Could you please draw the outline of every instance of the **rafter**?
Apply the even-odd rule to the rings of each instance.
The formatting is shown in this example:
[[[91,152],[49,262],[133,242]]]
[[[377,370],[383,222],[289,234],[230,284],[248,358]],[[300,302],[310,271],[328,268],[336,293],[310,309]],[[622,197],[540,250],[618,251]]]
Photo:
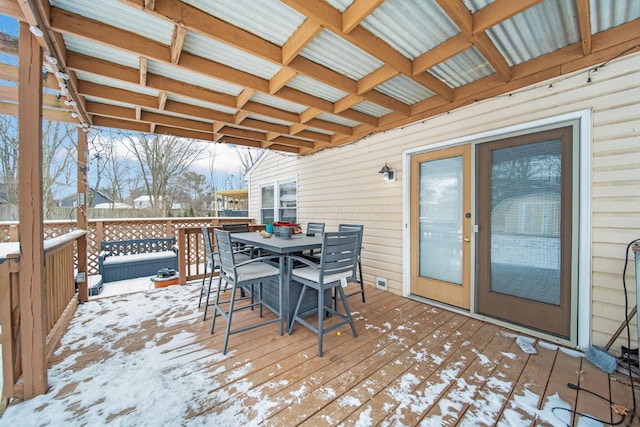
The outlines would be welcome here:
[[[314,21],[307,19],[293,34],[282,47],[282,64],[287,65],[297,56],[299,52],[303,50],[306,45],[312,40],[322,31],[322,27]]]
[[[590,13],[590,4],[589,0],[576,0],[578,12],[578,20],[580,31],[581,40],[582,46],[582,51],[584,55],[589,55],[592,49]]]
[[[356,0],[342,13],[342,30],[346,35],[358,25],[380,5],[385,1],[383,0]]]
[[[184,43],[186,37],[187,29],[181,23],[175,26],[172,38],[170,49],[170,61],[172,64],[176,64],[179,62],[180,56],[182,52]]]

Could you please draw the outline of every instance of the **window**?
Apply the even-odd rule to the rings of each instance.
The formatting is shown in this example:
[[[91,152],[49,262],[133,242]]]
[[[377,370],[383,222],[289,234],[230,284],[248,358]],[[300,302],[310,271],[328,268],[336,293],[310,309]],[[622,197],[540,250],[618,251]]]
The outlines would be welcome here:
[[[261,186],[261,222],[264,224],[280,221],[289,222],[297,222],[297,180],[288,180]]]
[[[274,219],[274,186],[272,185],[261,187],[261,223],[266,224],[275,222]]]
[[[297,222],[297,182],[295,181],[288,182],[279,184],[279,220],[287,222]]]

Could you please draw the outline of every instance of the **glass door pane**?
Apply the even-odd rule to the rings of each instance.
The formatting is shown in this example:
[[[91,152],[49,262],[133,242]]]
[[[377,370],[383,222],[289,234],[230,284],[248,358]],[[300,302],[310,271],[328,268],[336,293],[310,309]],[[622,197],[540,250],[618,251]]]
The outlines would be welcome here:
[[[547,141],[493,150],[491,158],[491,291],[555,305],[560,305],[560,266],[561,188],[561,140]]]
[[[463,191],[462,156],[424,162],[420,164],[419,229],[419,272],[420,276],[462,285],[462,201]]]

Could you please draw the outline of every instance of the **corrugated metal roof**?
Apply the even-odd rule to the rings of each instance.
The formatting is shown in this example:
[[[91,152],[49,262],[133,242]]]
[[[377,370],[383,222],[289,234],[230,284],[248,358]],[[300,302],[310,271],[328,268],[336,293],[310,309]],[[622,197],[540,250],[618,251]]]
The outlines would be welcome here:
[[[133,54],[85,39],[71,35],[65,34],[63,36],[67,50],[73,52],[89,56],[98,58],[121,65],[133,68],[138,68],[140,64],[140,59],[138,55]]]
[[[148,72],[166,77],[178,81],[206,88],[214,91],[237,96],[242,92],[243,87],[235,85],[198,73],[170,64],[149,60],[147,65]]]
[[[495,71],[485,58],[480,53],[476,48],[471,48],[431,68],[429,72],[449,86],[456,88],[493,74]]]
[[[67,10],[72,12],[117,28],[120,28],[143,36],[166,45],[170,45],[174,27],[173,23],[128,6],[120,1],[114,0],[84,1],[72,0],[50,0],[50,5],[62,9]]]
[[[516,65],[529,60],[557,50],[579,41],[580,35],[578,23],[575,19],[577,12],[575,2],[568,0],[547,0],[487,30],[487,34],[510,66]],[[472,6],[472,11],[485,6],[486,0],[466,0],[465,4]],[[546,28],[551,30],[545,31],[539,31]],[[530,42],[535,39],[535,43]]]
[[[592,11],[590,19],[593,34],[604,31],[630,21],[640,18],[640,1],[636,0],[631,1],[625,0],[610,0],[606,1],[600,0],[590,0],[590,7]]]
[[[183,0],[184,2],[216,16],[225,21],[231,23],[275,44],[281,46],[288,40],[291,35],[304,21],[306,17],[277,0],[220,0],[216,1],[206,0]]]
[[[294,123],[293,122],[283,121],[285,120],[280,120],[275,118],[262,115],[254,113],[250,113],[248,117],[256,120],[263,121],[269,123],[282,125],[286,126],[290,126]]]
[[[406,76],[402,75],[399,75],[378,86],[374,89],[401,101],[407,104],[411,105],[429,98],[435,95],[433,92],[418,84]]]
[[[293,88],[331,102],[335,102],[343,98],[349,94],[347,93],[308,77],[302,75],[298,75],[285,86]]]
[[[298,113],[298,114],[309,108],[301,104],[294,103],[277,97],[257,92],[256,92],[251,99],[252,101],[260,103],[289,112]]]
[[[576,0],[522,1],[523,11],[513,16],[495,0],[461,0],[473,14],[484,9],[494,21],[486,31],[489,41],[466,33],[456,22],[466,12],[439,0],[389,0],[372,2],[347,0],[321,0],[317,3],[281,0],[168,0],[149,2],[141,0],[28,0],[38,8],[50,6],[50,14],[39,17],[50,31],[60,35],[46,39],[52,53],[73,52],[130,68],[125,75],[117,66],[94,67],[90,62],[76,61],[74,65],[80,83],[93,82],[109,87],[157,96],[158,90],[139,85],[140,75],[148,72],[147,83],[155,85],[154,74],[185,83],[164,87],[159,81],[156,87],[168,92],[169,99],[228,114],[216,117],[233,126],[238,104],[247,115],[260,118],[246,122],[259,132],[274,132],[274,123],[301,129],[307,125],[299,114],[310,108],[320,113],[316,131],[335,136],[342,144],[362,136],[361,122],[375,125],[366,133],[380,131],[387,117],[398,123],[421,119],[436,112],[422,101],[433,97],[442,103],[442,111],[472,100],[490,88],[498,95],[513,88],[512,81],[481,80],[493,74],[503,60],[511,67],[541,58],[550,62],[536,61],[536,67],[521,67],[513,82],[539,83],[556,65],[572,72],[576,63],[586,67],[611,59],[588,53],[570,57],[554,53],[566,47],[580,44],[579,24],[588,17],[577,14]],[[605,35],[590,41],[597,44],[598,52],[632,52],[624,47],[636,45],[633,31],[618,31],[621,25],[631,28],[640,17],[640,0],[589,0],[592,33]],[[120,110],[106,108],[80,112],[80,120],[91,121],[90,114],[118,117]],[[297,32],[306,21],[322,29],[309,40]],[[282,70],[295,77],[281,91],[273,78]],[[348,21],[353,10],[359,15],[355,28],[342,29],[343,20]],[[456,36],[450,53],[430,51]],[[183,44],[171,44],[178,27],[187,29]],[[345,98],[363,101],[342,112],[339,101]],[[171,111],[202,116],[186,106],[173,105]],[[15,47],[5,43],[0,52],[16,59]],[[211,93],[225,94],[223,107],[201,99],[217,100]],[[288,58],[292,51],[281,48],[302,44],[297,58]],[[25,19],[19,7],[4,9],[19,19]],[[445,84],[433,86],[431,79],[421,79],[424,71]],[[59,90],[57,82],[48,79],[46,93]],[[83,95],[71,87],[71,95],[81,107]],[[44,108],[60,108],[59,104],[47,96]],[[181,55],[177,65],[170,63],[169,53]],[[504,59],[484,54],[495,47]],[[140,57],[148,58],[147,68],[140,70]],[[326,148],[320,140],[310,152]],[[12,68],[16,61],[6,60],[2,64]],[[156,119],[159,126],[168,123],[161,116]],[[254,94],[246,104],[245,94]],[[185,120],[183,128],[189,129],[191,124]],[[283,64],[281,56],[292,60]],[[169,121],[179,127],[178,119]],[[124,77],[132,83],[119,82]],[[288,147],[293,152],[307,152]]]
[[[323,65],[340,73],[354,80],[358,80],[381,67],[384,63],[366,52],[350,43],[346,40],[337,36],[330,31],[325,29],[318,34],[300,53],[300,56],[304,57],[313,62]]]
[[[168,94],[167,100],[172,100],[178,102],[189,104],[225,113],[232,114],[236,114],[238,110],[233,108],[228,107],[198,99],[174,94]]]
[[[159,96],[159,91],[150,87],[142,86],[124,81],[96,75],[80,71],[76,71],[76,75],[79,80],[115,88],[152,96]]]
[[[343,117],[332,114],[326,113],[322,113],[316,117],[319,119],[326,121],[351,127],[356,126],[360,124],[359,122],[347,119]]]
[[[335,135],[335,133],[324,129],[314,128],[316,127],[308,127],[307,129],[310,131],[327,135]]]
[[[365,19],[361,25],[383,40],[406,57],[412,60],[460,32],[458,28],[443,10],[434,2],[407,0],[386,0]]]
[[[122,107],[131,108],[132,104],[127,103],[113,100],[99,98],[91,96],[86,96],[85,99],[90,102],[95,102],[97,103],[110,105]]]
[[[229,66],[266,79],[272,78],[282,67],[272,63],[221,42],[193,32],[188,32],[184,45],[184,50],[198,56],[209,59],[215,62]]]
[[[352,107],[353,110],[360,112],[379,118],[385,116],[393,111],[369,101],[364,101]]]

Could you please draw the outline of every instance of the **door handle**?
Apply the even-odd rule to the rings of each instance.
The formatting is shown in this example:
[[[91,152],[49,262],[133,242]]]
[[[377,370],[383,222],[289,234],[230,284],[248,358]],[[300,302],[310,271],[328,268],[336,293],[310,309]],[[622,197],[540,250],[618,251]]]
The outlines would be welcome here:
[[[464,237],[464,241],[468,243],[469,242],[471,241],[470,237]]]

